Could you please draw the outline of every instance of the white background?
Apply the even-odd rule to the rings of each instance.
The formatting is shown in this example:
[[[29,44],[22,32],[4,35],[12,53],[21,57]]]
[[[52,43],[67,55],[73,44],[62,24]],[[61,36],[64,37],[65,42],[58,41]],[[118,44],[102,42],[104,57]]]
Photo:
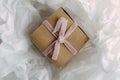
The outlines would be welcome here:
[[[0,0],[0,80],[120,80],[120,7],[119,0]],[[53,64],[46,59],[31,42],[29,38],[29,34],[37,28],[42,22],[44,20],[54,12],[57,8],[61,7],[61,6],[65,8],[69,13],[72,17],[74,19],[81,25],[81,27],[87,34],[90,38],[89,42],[83,47],[77,55],[73,57],[70,61],[64,68],[60,69],[55,68]]]

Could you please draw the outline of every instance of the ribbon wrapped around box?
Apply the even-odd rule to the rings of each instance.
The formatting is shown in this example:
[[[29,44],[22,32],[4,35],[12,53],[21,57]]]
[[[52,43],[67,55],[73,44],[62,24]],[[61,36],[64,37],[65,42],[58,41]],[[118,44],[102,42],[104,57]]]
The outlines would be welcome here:
[[[71,57],[77,53],[78,53],[78,52],[88,40],[89,39],[88,37],[78,25],[75,21],[73,21],[71,17],[69,15],[63,8],[59,8],[56,12],[51,15],[47,20],[43,21],[43,22],[30,36],[30,38],[34,44],[38,47],[40,51],[52,61],[56,66],[60,68],[61,67],[71,59]]]

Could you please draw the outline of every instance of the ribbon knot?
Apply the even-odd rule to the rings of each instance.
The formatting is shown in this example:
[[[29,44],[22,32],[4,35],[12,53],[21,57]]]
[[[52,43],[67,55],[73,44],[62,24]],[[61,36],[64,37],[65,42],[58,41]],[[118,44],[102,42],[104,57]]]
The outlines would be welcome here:
[[[60,48],[60,44],[64,44],[69,51],[74,55],[78,52],[77,51],[68,41],[64,40],[69,37],[74,30],[76,29],[77,25],[77,23],[75,22],[72,24],[68,30],[66,30],[68,19],[67,21],[64,17],[60,17],[57,22],[55,26],[55,28],[53,28],[51,24],[50,24],[46,19],[43,23],[47,29],[51,32],[56,39],[56,40],[51,43],[48,47],[48,48],[43,51],[43,53],[46,57],[50,52],[52,49],[53,51],[52,59],[54,60],[57,60]],[[59,33],[56,32],[60,31],[59,32]]]
[[[63,43],[65,39],[64,38],[63,36],[59,36],[58,39],[59,42],[62,43]]]

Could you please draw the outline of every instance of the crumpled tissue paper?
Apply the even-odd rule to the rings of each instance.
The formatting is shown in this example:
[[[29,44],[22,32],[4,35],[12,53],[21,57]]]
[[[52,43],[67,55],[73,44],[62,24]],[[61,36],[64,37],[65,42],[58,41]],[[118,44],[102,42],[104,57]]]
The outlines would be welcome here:
[[[74,80],[72,79],[79,80],[120,80],[120,5],[120,1],[118,0],[73,0],[19,0],[1,0],[0,3],[0,80]],[[64,68],[60,69],[55,68],[45,57],[41,55],[37,48],[33,45],[29,39],[29,34],[37,28],[42,22],[44,20],[50,15],[59,7],[61,7],[61,6],[65,8],[76,21],[80,24],[81,24],[83,30],[87,33],[90,38],[89,42],[80,50],[80,53],[75,56],[74,57]]]

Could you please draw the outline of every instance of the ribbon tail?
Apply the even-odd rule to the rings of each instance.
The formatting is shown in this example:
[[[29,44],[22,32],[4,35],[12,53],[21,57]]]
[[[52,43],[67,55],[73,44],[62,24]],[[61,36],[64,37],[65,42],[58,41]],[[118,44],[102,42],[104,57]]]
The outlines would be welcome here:
[[[53,60],[57,60],[59,54],[60,48],[60,44],[57,40],[54,47],[54,49],[52,57]]]
[[[68,48],[70,52],[74,55],[78,52],[77,51],[70,43],[65,40],[64,43],[64,45]]]
[[[44,50],[43,53],[46,57],[47,56],[53,48],[55,44],[55,40],[53,43],[52,41],[52,45],[51,43],[47,48],[47,49]]]

